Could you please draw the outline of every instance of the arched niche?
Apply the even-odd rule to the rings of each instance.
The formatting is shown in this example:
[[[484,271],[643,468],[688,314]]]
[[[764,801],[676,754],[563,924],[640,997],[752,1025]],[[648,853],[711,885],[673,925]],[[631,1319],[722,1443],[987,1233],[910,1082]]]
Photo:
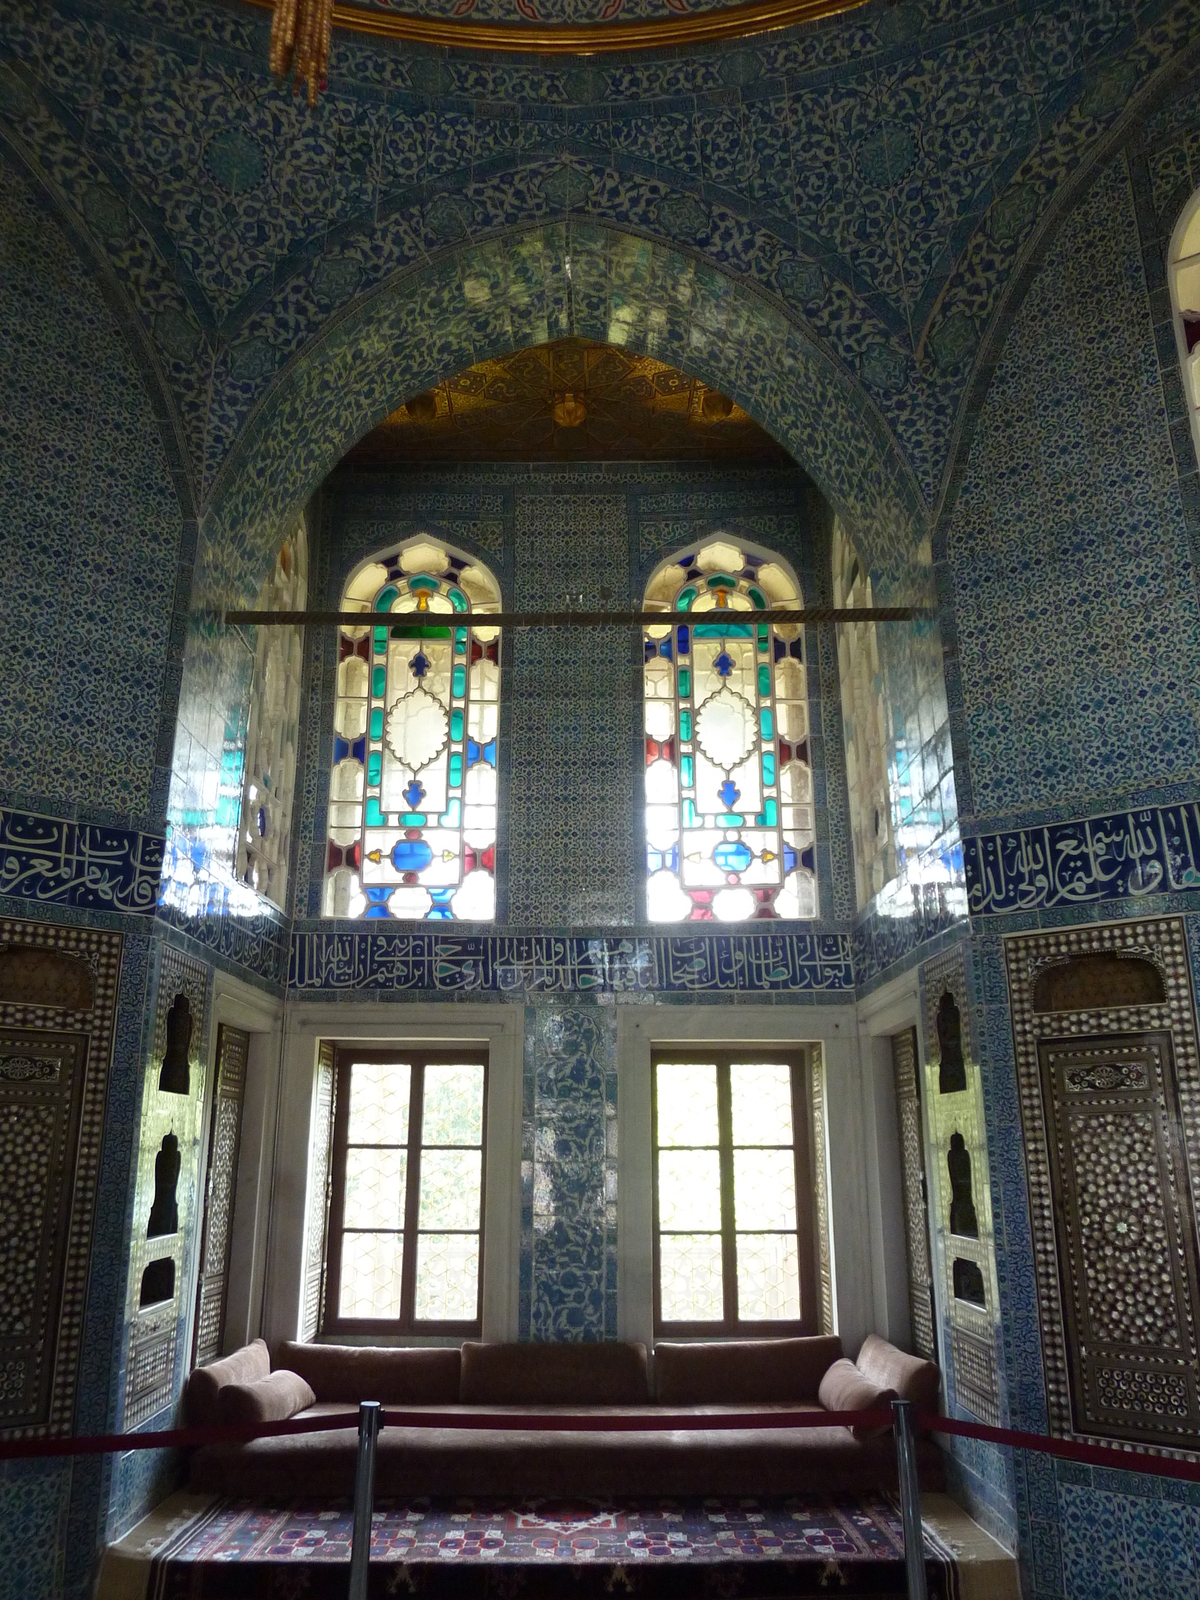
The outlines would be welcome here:
[[[1158,967],[1147,958],[1094,951],[1045,967],[1034,982],[1033,1009],[1039,1013],[1093,1010],[1161,1003],[1166,999],[1163,977]]]

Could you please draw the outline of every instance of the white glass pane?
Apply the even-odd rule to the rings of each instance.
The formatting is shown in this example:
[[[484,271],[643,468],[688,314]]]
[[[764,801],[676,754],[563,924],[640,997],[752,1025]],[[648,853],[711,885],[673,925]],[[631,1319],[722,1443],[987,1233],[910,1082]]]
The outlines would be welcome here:
[[[745,888],[731,888],[719,891],[713,898],[712,909],[715,917],[722,922],[738,922],[750,919],[757,909],[757,902],[752,892]]]
[[[738,1233],[737,1238],[738,1268],[738,1312],[741,1319],[747,1321],[798,1320],[800,1312],[797,1240],[795,1234],[762,1234]]]
[[[398,1145],[407,1143],[411,1068],[405,1063],[354,1063],[351,1068],[350,1112],[347,1138],[350,1144],[385,1144]]]
[[[652,874],[647,882],[647,916],[650,921],[661,922],[678,922],[689,919],[692,908],[692,900],[680,889],[678,877],[668,870],[662,869]]]
[[[718,1145],[718,1129],[716,1067],[712,1064],[660,1063],[656,1066],[657,1109],[657,1140],[659,1147]]]
[[[720,1321],[723,1317],[721,1238],[719,1234],[662,1234],[660,1238],[660,1296],[662,1320],[666,1322],[691,1321]]]
[[[420,1234],[418,1245],[415,1315],[417,1319],[439,1321],[467,1321],[476,1318],[478,1306],[479,1234],[463,1234]]]
[[[748,1063],[734,1062],[730,1070],[733,1145],[791,1145],[793,1139],[791,1069],[786,1063]]]
[[[344,1226],[353,1229],[398,1229],[403,1226],[407,1153],[402,1149],[380,1149],[350,1147],[346,1154]]]
[[[422,1145],[478,1145],[482,1143],[484,1080],[484,1067],[479,1063],[431,1064],[425,1069]]]
[[[721,1222],[719,1153],[715,1150],[693,1150],[663,1149],[658,1152],[658,1184],[659,1224],[662,1229],[720,1229]]]
[[[432,1228],[477,1229],[480,1222],[480,1198],[481,1152],[477,1150],[450,1150],[428,1149],[422,1152],[420,1176],[419,1225],[423,1230]]]
[[[645,728],[648,736],[659,741],[668,739],[674,731],[674,707],[672,701],[656,700],[647,700],[645,708]]]
[[[754,705],[725,686],[703,705],[696,717],[696,743],[714,765],[726,771],[741,763],[758,744],[758,718]]]
[[[807,705],[803,702],[777,702],[776,711],[777,732],[782,739],[791,742],[799,741],[807,735],[808,729]]]
[[[653,806],[669,805],[678,799],[678,773],[673,763],[664,759],[656,759],[645,769],[645,795],[648,805]]]
[[[791,657],[785,657],[777,663],[775,671],[775,690],[777,698],[781,700],[802,700],[805,696],[805,680],[804,669],[801,663]]]
[[[796,1219],[794,1155],[790,1149],[742,1150],[734,1151],[735,1224],[738,1229],[795,1229]]]
[[[346,1233],[343,1238],[338,1310],[342,1318],[396,1318],[400,1315],[403,1236],[398,1233]]]

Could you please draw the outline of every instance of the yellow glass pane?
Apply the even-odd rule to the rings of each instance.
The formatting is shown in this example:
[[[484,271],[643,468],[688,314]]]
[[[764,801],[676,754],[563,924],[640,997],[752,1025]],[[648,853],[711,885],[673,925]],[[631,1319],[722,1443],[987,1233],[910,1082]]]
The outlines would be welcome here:
[[[793,1141],[791,1071],[787,1063],[731,1063],[730,1074],[733,1145],[791,1145]]]
[[[794,1157],[791,1148],[738,1150],[734,1152],[735,1226],[741,1229],[794,1229],[796,1224]]]
[[[383,1144],[398,1145],[407,1143],[411,1068],[406,1063],[354,1063],[351,1068],[350,1111],[347,1137],[350,1144]]]
[[[368,1147],[349,1147],[346,1154],[344,1226],[353,1229],[397,1229],[403,1227],[407,1152],[403,1149],[380,1149]]]
[[[721,1224],[719,1153],[715,1150],[662,1149],[658,1155],[658,1182],[659,1224],[662,1229],[719,1229]]]
[[[422,1145],[481,1145],[484,1089],[484,1069],[481,1063],[427,1065],[425,1072]]]
[[[345,1233],[343,1240],[338,1308],[340,1316],[348,1318],[396,1318],[400,1315],[403,1236],[398,1233]]]
[[[659,1063],[656,1068],[658,1143],[660,1147],[679,1146],[716,1145],[718,1140],[716,1068],[714,1064]]]
[[[745,1321],[768,1321],[799,1320],[800,1310],[797,1240],[795,1234],[766,1234],[738,1233],[737,1238],[738,1317]]]
[[[474,1233],[460,1234],[423,1233],[419,1236],[418,1247],[415,1315],[419,1320],[462,1321],[475,1319],[478,1307],[479,1235]]]
[[[427,1149],[422,1152],[420,1175],[419,1227],[423,1229],[477,1229],[480,1221],[481,1152],[477,1150],[449,1150]]]
[[[721,1321],[723,1317],[722,1258],[720,1234],[663,1234],[660,1238],[660,1299],[662,1320],[666,1322],[695,1321]]]

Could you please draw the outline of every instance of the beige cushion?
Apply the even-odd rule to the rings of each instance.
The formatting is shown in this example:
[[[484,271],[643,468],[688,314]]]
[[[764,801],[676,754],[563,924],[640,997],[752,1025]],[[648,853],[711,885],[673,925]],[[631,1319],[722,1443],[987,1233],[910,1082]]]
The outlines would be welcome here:
[[[832,1365],[822,1379],[818,1392],[818,1400],[830,1412],[847,1412],[889,1409],[892,1401],[897,1398],[896,1392],[889,1388],[880,1388],[864,1376],[853,1362],[843,1358]],[[889,1431],[889,1425],[885,1424],[877,1428],[855,1426],[852,1430],[856,1438],[870,1438]]]
[[[878,1387],[893,1389],[899,1398],[911,1401],[918,1412],[936,1413],[940,1386],[940,1373],[936,1363],[907,1354],[877,1335],[871,1333],[864,1342],[856,1363],[861,1374]]]
[[[265,1378],[253,1383],[228,1383],[219,1390],[216,1403],[219,1422],[226,1425],[268,1423],[284,1421],[315,1403],[315,1396],[309,1384],[295,1373],[284,1369],[278,1369]]]
[[[824,1372],[844,1354],[840,1339],[835,1336],[806,1337],[689,1344],[659,1344],[655,1346],[656,1397],[664,1405],[791,1402],[815,1401]]]
[[[190,1426],[210,1426],[218,1422],[217,1397],[222,1386],[231,1383],[254,1383],[268,1376],[272,1367],[267,1344],[260,1338],[227,1357],[194,1370],[189,1377],[186,1390],[186,1414]]]
[[[344,1346],[290,1342],[283,1343],[278,1350],[279,1363],[307,1380],[319,1402],[338,1401],[356,1405],[364,1400],[376,1400],[385,1406],[452,1404],[459,1399],[460,1355],[458,1348],[400,1348]]]
[[[646,1347],[639,1343],[598,1342],[528,1343],[463,1343],[460,1399],[465,1403],[507,1405],[636,1405],[649,1399]]]

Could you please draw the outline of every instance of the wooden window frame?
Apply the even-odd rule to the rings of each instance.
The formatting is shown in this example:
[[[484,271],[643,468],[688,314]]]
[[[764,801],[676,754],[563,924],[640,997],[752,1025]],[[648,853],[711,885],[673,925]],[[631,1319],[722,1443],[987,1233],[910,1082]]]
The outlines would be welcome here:
[[[486,1227],[486,1157],[489,1079],[489,1052],[478,1044],[455,1048],[394,1046],[362,1048],[346,1043],[335,1048],[334,1114],[324,1301],[321,1328],[323,1334],[353,1335],[368,1334],[481,1337]],[[480,1152],[479,1261],[475,1318],[466,1320],[419,1320],[415,1315],[421,1141],[425,1067],[437,1065],[482,1065],[484,1073]],[[407,1064],[413,1073],[410,1089],[404,1217],[400,1232],[403,1239],[400,1316],[396,1318],[350,1318],[337,1315],[340,1288],[351,1069],[354,1064]],[[463,1146],[439,1146],[430,1148],[476,1148]]]
[[[816,1200],[814,1180],[807,1051],[791,1049],[722,1046],[711,1049],[655,1047],[651,1051],[651,1151],[653,1262],[653,1312],[655,1337],[747,1338],[814,1335],[820,1331],[816,1260]],[[796,1226],[801,1316],[797,1320],[743,1321],[738,1317],[730,1065],[736,1062],[747,1064],[786,1064],[791,1071],[792,1139],[796,1188]],[[662,1318],[658,1164],[658,1065],[663,1064],[716,1065],[718,1097],[718,1132],[721,1179],[721,1222],[724,1316],[721,1320],[666,1322]]]

